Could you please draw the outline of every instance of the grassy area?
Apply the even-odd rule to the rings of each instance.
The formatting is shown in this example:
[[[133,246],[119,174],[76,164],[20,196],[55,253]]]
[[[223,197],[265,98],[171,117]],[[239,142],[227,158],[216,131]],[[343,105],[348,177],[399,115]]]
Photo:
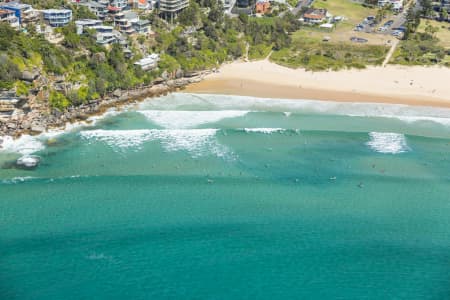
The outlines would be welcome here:
[[[302,67],[308,70],[318,71],[331,70],[337,70],[347,68],[365,68],[366,65],[380,65],[383,61],[388,50],[388,47],[377,45],[365,45],[353,44],[349,42],[324,42],[315,37],[309,37],[302,33],[297,33],[293,38],[293,46],[288,49],[283,49],[279,51],[275,51],[270,58],[275,63],[292,68],[297,68]]]
[[[353,2],[349,0],[316,0],[313,4],[314,7],[319,8],[324,8],[328,10],[332,15],[337,16],[342,16],[347,19],[342,23],[353,28],[356,24],[360,23],[363,19],[370,15],[376,15],[376,9],[372,9],[365,7],[358,3]]]
[[[300,30],[296,32],[292,36],[293,40],[301,40],[305,38],[311,38],[316,39],[320,41],[325,37],[330,37],[330,42],[350,42],[350,37],[357,37],[364,38],[368,40],[367,44],[374,45],[386,45],[388,41],[394,38],[388,35],[374,34],[362,32],[356,32],[352,30],[354,28],[343,28],[338,26],[335,30],[330,31],[320,30],[313,27],[304,27]]]
[[[250,60],[258,60],[266,58],[270,53],[270,52],[272,49],[272,45],[268,45],[260,44],[261,45],[252,46],[249,48],[249,52],[248,55]]]
[[[335,29],[330,32],[319,31],[313,28],[304,27],[300,32],[295,34],[294,36],[299,35],[299,37],[306,35],[312,38],[316,38],[322,40],[324,36],[330,37],[332,42],[348,42],[352,36],[368,39],[368,44],[375,45],[385,45],[388,40],[393,38],[389,36],[377,34],[371,34],[363,32],[357,32],[353,31],[354,27],[363,21],[366,17],[371,15],[374,16],[377,10],[365,7],[358,3],[353,2],[350,0],[316,0],[313,4],[314,7],[327,9],[332,15],[345,17],[343,21],[336,24]]]
[[[450,24],[445,22],[440,22],[432,20],[422,20],[419,26],[418,31],[419,32],[425,32],[425,28],[429,25],[433,26],[438,28],[437,34],[436,32],[435,36],[439,39],[439,45],[445,48],[450,49]]]

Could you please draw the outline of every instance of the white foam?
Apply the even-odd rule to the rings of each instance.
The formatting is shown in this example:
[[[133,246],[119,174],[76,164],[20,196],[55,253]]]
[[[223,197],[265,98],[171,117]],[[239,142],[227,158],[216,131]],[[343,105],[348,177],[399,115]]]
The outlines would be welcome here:
[[[142,130],[101,130],[83,131],[80,133],[82,137],[90,141],[100,141],[106,144],[115,151],[131,150],[138,151],[142,149],[143,144],[149,141],[159,141],[166,151],[178,151],[182,150],[187,151],[194,157],[211,154],[223,157],[229,154],[226,147],[219,144],[215,138],[217,129],[144,129]]]
[[[156,110],[142,110],[138,112],[142,114],[147,118],[159,126],[164,128],[175,129],[193,128],[202,125],[217,122],[224,119],[240,117],[244,116],[250,111],[234,110],[204,111],[196,111]]]
[[[265,134],[278,133],[285,131],[285,129],[281,128],[244,128],[244,131],[248,133],[261,133]]]
[[[1,183],[6,184],[16,184],[28,181],[35,179],[35,177],[26,176],[24,177],[16,177],[9,179],[5,179],[1,181]]]
[[[42,150],[45,148],[42,142],[36,137],[28,135],[23,135],[19,138],[15,139],[9,136],[5,136],[0,138],[3,141],[0,145],[0,151],[4,152],[15,153],[19,153],[23,155],[29,155]]]
[[[415,116],[390,116],[388,117],[396,118],[407,123],[426,122],[431,122],[439,124],[446,126],[450,126],[450,118],[438,117]]]
[[[141,106],[142,109],[167,109],[176,110],[188,106],[195,109],[202,109],[206,108],[216,110],[240,110],[270,112],[280,112],[287,116],[293,113],[305,113],[362,117],[371,117],[394,118],[408,123],[420,121],[428,121],[437,123],[450,127],[450,109],[419,106],[411,106],[400,104],[372,103],[363,103],[343,102],[325,101],[302,99],[297,100],[281,99],[258,98],[247,96],[239,96],[207,94],[172,93],[172,94],[145,102]]]
[[[410,149],[407,144],[406,137],[402,134],[395,133],[377,132],[369,133],[370,140],[365,144],[375,151],[380,153],[391,154],[397,154],[409,151]]]

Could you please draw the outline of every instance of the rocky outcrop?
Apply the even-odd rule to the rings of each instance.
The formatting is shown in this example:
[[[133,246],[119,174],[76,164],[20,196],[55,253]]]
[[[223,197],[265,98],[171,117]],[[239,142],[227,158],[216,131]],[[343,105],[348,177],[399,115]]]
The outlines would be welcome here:
[[[18,136],[23,133],[38,134],[45,131],[50,128],[64,127],[66,123],[88,119],[89,116],[99,114],[105,111],[109,108],[141,100],[150,97],[159,96],[183,87],[192,83],[200,81],[208,72],[202,72],[196,76],[179,78],[168,80],[163,78],[156,80],[152,85],[128,90],[116,90],[100,99],[94,100],[82,105],[75,107],[70,107],[64,111],[60,111],[55,109],[50,110],[47,100],[48,96],[48,89],[37,90],[32,93],[26,98],[15,97],[15,91],[6,91],[0,94],[0,136],[7,135],[14,136]],[[49,79],[41,75],[37,81],[42,87],[44,82],[48,82]],[[50,83],[64,85],[60,78],[53,78]],[[170,74],[164,74],[168,78]]]
[[[27,71],[22,72],[21,76],[21,80],[29,82],[32,82],[38,78],[40,74],[38,70],[29,71],[25,70]]]

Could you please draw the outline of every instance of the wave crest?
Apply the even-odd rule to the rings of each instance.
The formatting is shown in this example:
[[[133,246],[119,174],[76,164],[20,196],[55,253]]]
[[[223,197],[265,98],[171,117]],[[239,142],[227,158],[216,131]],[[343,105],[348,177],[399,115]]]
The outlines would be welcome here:
[[[365,144],[375,151],[380,153],[391,154],[397,154],[409,151],[411,150],[407,144],[406,137],[402,134],[394,133],[376,132],[369,133],[370,140]]]
[[[175,111],[153,110],[142,110],[137,112],[142,114],[151,121],[161,127],[170,129],[185,128],[193,128],[201,125],[218,122],[218,121],[229,118],[233,118],[245,116],[250,111],[238,110],[230,110],[208,111]]]
[[[136,151],[141,150],[145,142],[152,141],[159,141],[166,151],[179,151],[183,150],[189,152],[194,157],[212,154],[221,157],[227,156],[228,152],[226,147],[218,143],[215,137],[217,129],[144,129],[140,130],[101,130],[83,131],[80,133],[82,137],[92,142],[91,140],[100,141],[106,144],[115,151],[121,151],[129,149]]]

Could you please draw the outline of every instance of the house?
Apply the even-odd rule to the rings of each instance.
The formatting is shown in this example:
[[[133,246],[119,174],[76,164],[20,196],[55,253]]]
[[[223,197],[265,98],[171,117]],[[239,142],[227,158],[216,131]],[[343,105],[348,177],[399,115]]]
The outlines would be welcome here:
[[[304,14],[302,20],[304,23],[313,24],[319,24],[327,20],[327,10],[325,9],[321,9],[309,8]]]
[[[238,0],[236,1],[237,7],[244,8],[249,6],[250,4],[249,0]]]
[[[77,34],[81,35],[84,32],[85,28],[91,28],[93,27],[102,25],[102,21],[101,20],[91,19],[80,19],[82,20],[77,20],[76,19],[75,24],[77,28]]]
[[[42,11],[44,20],[46,20],[50,26],[55,27],[62,27],[67,25],[72,19],[72,11],[68,9],[48,9]]]
[[[32,6],[28,4],[25,4],[17,2],[6,2],[8,3],[4,3],[0,4],[0,9],[5,9],[7,10],[14,11],[15,15],[18,19],[18,22],[21,24],[36,21],[38,20],[39,16],[38,12],[34,10]]]
[[[270,11],[270,2],[267,0],[258,0],[255,5],[255,12],[258,14],[264,14]]]
[[[90,11],[98,17],[98,18],[103,19],[107,16],[108,11],[107,7],[109,6],[98,2],[93,1],[89,1],[87,2],[82,2],[78,3],[79,5],[87,7]]]
[[[136,33],[143,34],[147,34],[149,33],[151,29],[150,25],[150,21],[146,20],[139,20],[136,22],[132,23],[132,26]]]
[[[403,0],[378,0],[378,7],[383,7],[387,5],[391,5],[392,6],[392,10],[395,11],[399,12],[403,10]]]
[[[128,3],[128,0],[110,0],[110,1],[109,5],[114,8],[119,8],[117,9],[123,10],[127,7]]]
[[[113,15],[122,11],[126,9],[128,5],[128,0],[73,0],[76,4],[81,5],[86,7],[98,17],[102,19],[106,18],[108,14]]]
[[[96,44],[107,45],[117,42],[120,35],[121,34],[116,31],[113,30],[115,29],[111,26],[106,26],[103,25],[99,26],[94,26],[93,28],[96,32]]]
[[[147,10],[152,9],[152,7],[151,2],[150,2],[147,0],[130,0],[129,3],[129,5],[133,7],[134,9]]]
[[[119,12],[114,15],[114,25],[119,31],[127,34],[131,34],[134,33],[134,28],[133,30],[132,24],[128,18],[127,18],[123,12]],[[129,18],[133,18],[135,16],[131,15],[128,15]]]
[[[90,29],[95,31],[96,42],[97,44],[106,45],[118,42],[118,37],[119,39],[120,33],[115,31],[113,26],[104,26],[102,22],[103,21],[91,19],[83,19],[75,21],[77,29],[77,34],[81,35],[87,30],[85,29]]]
[[[134,65],[140,66],[144,71],[152,70],[158,67],[158,63],[160,59],[160,58],[159,54],[154,53],[134,63]]]
[[[185,8],[189,6],[189,0],[160,0],[159,3],[159,7],[160,11],[163,16],[171,18],[173,20],[174,17]]]
[[[20,26],[19,20],[16,16],[14,11],[5,9],[0,9],[0,22],[4,22],[9,24],[12,27],[18,29]]]

